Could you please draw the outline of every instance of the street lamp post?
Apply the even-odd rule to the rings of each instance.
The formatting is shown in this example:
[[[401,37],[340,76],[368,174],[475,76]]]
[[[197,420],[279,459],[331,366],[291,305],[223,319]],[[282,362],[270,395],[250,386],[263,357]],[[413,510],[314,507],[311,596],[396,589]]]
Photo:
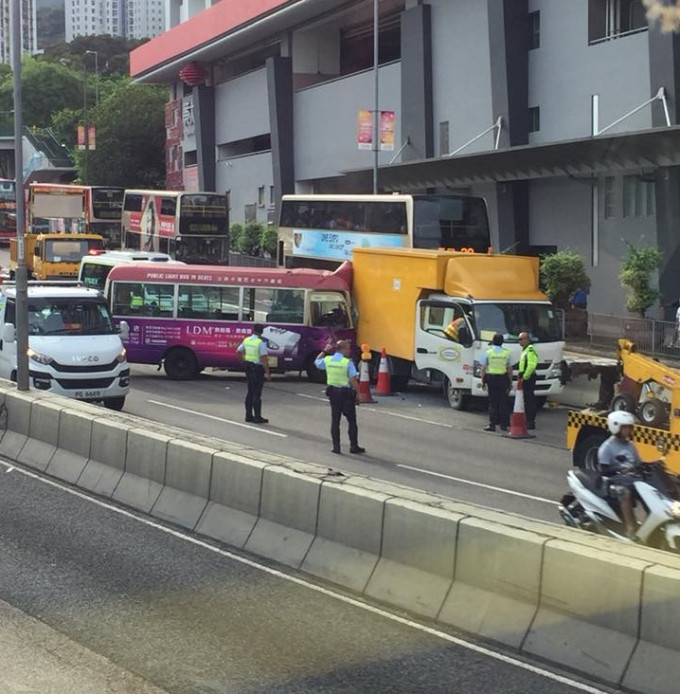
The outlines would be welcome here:
[[[99,81],[98,58],[98,52],[91,50],[86,50],[84,55],[94,55],[95,81],[95,104],[98,105],[99,103]]]

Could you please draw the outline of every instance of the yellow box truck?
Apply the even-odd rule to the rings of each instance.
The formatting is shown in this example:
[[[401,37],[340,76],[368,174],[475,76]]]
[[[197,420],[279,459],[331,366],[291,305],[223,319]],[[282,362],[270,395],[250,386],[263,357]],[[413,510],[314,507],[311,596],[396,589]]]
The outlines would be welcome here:
[[[539,288],[539,258],[497,254],[473,254],[434,250],[370,248],[355,248],[353,255],[353,295],[358,314],[358,344],[368,343],[373,351],[386,350],[394,387],[403,388],[409,379],[440,384],[454,409],[465,409],[473,397],[486,397],[481,381],[481,360],[495,332],[501,333],[516,368],[520,356],[519,333],[525,331],[529,333],[539,356],[535,393],[540,403],[563,389],[560,379],[564,345],[561,324],[556,310]]]

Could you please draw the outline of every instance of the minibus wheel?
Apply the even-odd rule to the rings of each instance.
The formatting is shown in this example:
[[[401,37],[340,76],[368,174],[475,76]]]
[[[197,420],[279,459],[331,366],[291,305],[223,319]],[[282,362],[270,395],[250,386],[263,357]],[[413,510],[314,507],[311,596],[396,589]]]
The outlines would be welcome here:
[[[191,350],[184,348],[174,348],[167,353],[163,361],[165,373],[171,380],[190,380],[196,377],[199,372],[197,359]]]

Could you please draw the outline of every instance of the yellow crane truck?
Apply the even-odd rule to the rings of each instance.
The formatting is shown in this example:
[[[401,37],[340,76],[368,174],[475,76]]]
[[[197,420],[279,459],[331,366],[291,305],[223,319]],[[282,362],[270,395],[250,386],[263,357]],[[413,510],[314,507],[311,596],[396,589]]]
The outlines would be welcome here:
[[[680,475],[680,370],[674,368],[638,352],[633,342],[621,338],[618,342],[617,357],[622,376],[610,405],[610,410],[618,409],[634,413],[639,421],[633,429],[633,440],[643,460],[649,462],[656,460],[663,456],[667,467],[672,474]],[[573,451],[573,465],[587,469],[596,469],[598,447],[609,435],[605,411],[588,409],[569,412],[567,424],[567,448]]]

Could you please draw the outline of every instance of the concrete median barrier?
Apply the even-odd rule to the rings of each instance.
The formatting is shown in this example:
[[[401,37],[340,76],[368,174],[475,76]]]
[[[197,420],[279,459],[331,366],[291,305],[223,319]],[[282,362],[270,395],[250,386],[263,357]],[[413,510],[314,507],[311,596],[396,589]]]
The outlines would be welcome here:
[[[128,433],[124,473],[112,495],[115,500],[147,513],[149,513],[158,499],[165,483],[165,474],[169,437],[140,429],[131,429]]]
[[[59,422],[63,404],[44,399],[33,401],[30,412],[30,419],[28,437],[17,457],[18,462],[41,471],[46,469],[58,446],[59,434]]]
[[[583,546],[570,544],[560,540],[548,540],[544,548],[540,606],[523,647],[525,652],[562,664],[609,682],[620,683],[637,642],[643,575],[648,564],[613,551],[608,553]]]
[[[519,649],[530,628],[539,603],[543,547],[547,538],[539,535],[473,518],[465,518],[458,523],[455,575],[452,586],[439,616],[439,620],[463,630]]]
[[[170,440],[167,445],[164,485],[151,511],[152,515],[193,530],[203,513],[208,502],[213,455],[217,452],[210,448],[187,443],[177,440]]]
[[[72,409],[63,409],[59,422],[59,431],[58,444],[56,450],[51,458],[46,470],[48,474],[72,484],[76,483],[86,465],[90,455],[92,428],[92,418],[90,413]]]
[[[36,400],[31,394],[18,392],[5,386],[3,404],[7,413],[7,421],[6,428],[0,441],[0,454],[12,460],[17,460],[20,452],[27,440],[29,435],[31,406]],[[8,384],[5,380],[2,384]]]
[[[456,548],[457,526],[464,516],[399,498],[392,498],[386,501],[380,560],[365,591],[366,595],[432,619],[438,615],[453,580]]]
[[[279,466],[268,466],[263,472],[261,501],[258,519],[252,532],[245,545],[245,549],[256,554],[263,555],[287,565],[298,568],[306,555],[315,536],[321,483],[321,479],[316,479]]]
[[[389,497],[387,495],[345,486],[341,484],[325,481],[321,487],[316,535],[301,567],[304,571],[359,592],[363,591],[378,561],[381,545],[384,504]]]
[[[125,467],[125,453],[127,449],[127,441],[130,425],[106,418],[92,420],[90,458],[77,481],[78,485],[98,495],[108,497],[112,496],[123,475]]]
[[[195,529],[199,533],[239,548],[244,547],[257,521],[259,514],[263,472],[268,465],[230,453],[219,452],[214,454],[212,462],[212,473],[208,503]]]

